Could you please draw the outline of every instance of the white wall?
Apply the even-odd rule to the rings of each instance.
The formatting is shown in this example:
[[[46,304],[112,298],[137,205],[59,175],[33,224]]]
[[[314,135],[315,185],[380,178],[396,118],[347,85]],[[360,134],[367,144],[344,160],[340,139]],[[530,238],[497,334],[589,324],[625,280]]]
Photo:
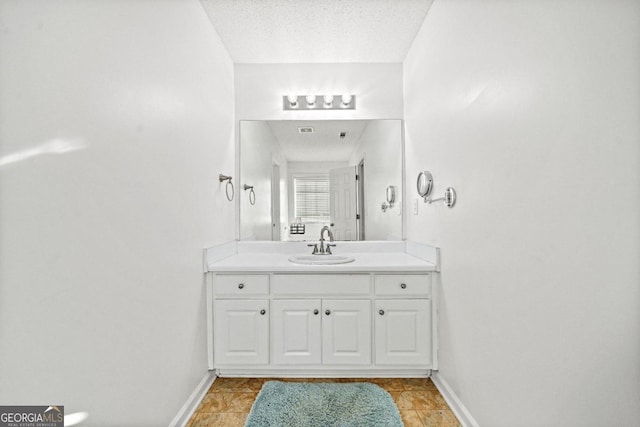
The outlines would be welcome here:
[[[435,1],[404,63],[407,169],[407,182],[414,182],[420,169],[431,169],[435,179],[435,196],[440,196],[448,185],[458,190],[458,203],[451,211],[442,205],[420,205],[419,216],[408,215],[408,238],[442,247],[441,331],[440,373],[481,426],[569,426],[636,425],[640,416],[640,345],[640,219],[640,4],[636,1],[551,1]]]
[[[363,119],[399,118],[403,117],[402,84],[402,64],[375,64],[348,63],[344,64],[235,64],[236,117],[240,120],[244,119],[261,120]],[[299,94],[333,94],[350,93],[356,95],[356,110],[307,111],[282,111],[282,96],[290,93]]]
[[[89,411],[87,426],[160,426],[169,424],[207,370],[202,248],[234,239],[234,204],[227,201],[216,175],[233,172],[233,65],[198,1],[165,0],[153,2],[69,1],[1,1],[0,6],[0,164],[0,224],[2,267],[0,271],[0,403],[5,404],[64,404],[66,412]]]
[[[364,183],[365,187],[364,196],[365,240],[397,240],[402,239],[402,166],[403,162],[402,153],[402,120],[386,120],[384,121],[370,121],[360,137],[360,143],[351,158],[351,165],[358,165],[361,160],[365,159]],[[396,189],[396,200],[393,207],[383,212],[381,208],[382,203],[386,201],[386,188],[393,185]]]

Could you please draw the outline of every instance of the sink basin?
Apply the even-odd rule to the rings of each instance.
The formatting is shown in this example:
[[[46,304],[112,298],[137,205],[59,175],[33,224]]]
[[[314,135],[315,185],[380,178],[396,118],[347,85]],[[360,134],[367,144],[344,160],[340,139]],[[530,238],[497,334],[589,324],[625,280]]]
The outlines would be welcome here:
[[[289,261],[295,263],[299,264],[316,265],[324,265],[341,264],[353,262],[354,258],[350,256],[338,255],[297,255],[289,257]]]

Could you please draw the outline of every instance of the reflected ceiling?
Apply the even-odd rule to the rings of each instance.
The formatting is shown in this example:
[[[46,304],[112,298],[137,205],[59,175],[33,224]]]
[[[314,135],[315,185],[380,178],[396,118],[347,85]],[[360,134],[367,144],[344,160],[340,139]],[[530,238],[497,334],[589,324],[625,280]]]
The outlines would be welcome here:
[[[346,161],[357,146],[361,135],[369,122],[365,120],[326,120],[318,121],[284,120],[282,121],[271,121],[267,122],[287,159],[296,162],[331,162]],[[312,128],[313,132],[300,133],[299,128]],[[339,135],[345,133],[344,138]]]

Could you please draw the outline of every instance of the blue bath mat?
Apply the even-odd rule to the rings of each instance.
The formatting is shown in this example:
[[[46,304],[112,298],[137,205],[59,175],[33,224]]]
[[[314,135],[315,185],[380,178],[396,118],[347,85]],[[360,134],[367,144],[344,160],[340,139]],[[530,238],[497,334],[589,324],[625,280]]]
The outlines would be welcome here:
[[[307,383],[268,381],[263,386],[256,399],[246,420],[245,427],[375,427],[379,426],[392,427],[403,427],[399,412],[392,398],[385,390],[374,384],[362,382],[346,383]]]

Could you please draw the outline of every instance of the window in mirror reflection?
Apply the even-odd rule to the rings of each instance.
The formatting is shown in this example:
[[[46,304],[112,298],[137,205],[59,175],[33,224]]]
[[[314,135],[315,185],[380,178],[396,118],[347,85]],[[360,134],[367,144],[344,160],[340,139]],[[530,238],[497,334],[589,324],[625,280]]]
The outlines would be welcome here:
[[[296,222],[309,223],[328,223],[330,219],[329,194],[329,174],[322,175],[310,175],[312,176],[298,175],[293,177],[294,189],[294,209]]]

